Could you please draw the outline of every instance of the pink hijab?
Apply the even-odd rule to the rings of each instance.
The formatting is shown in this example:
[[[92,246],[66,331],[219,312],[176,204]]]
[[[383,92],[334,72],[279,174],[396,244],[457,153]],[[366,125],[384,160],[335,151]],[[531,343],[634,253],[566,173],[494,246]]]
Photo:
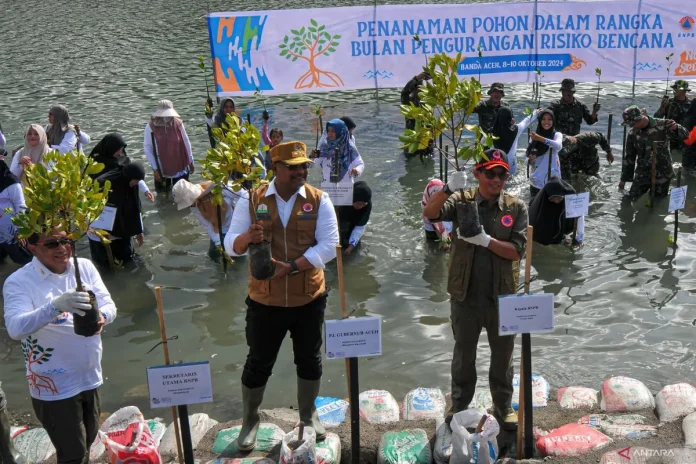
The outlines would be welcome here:
[[[429,201],[432,195],[436,192],[444,188],[444,182],[438,179],[432,179],[427,185],[425,189],[422,197],[421,204],[422,208],[425,208]],[[424,224],[432,226],[438,235],[440,237],[447,236],[448,234],[443,223],[441,222],[432,222],[423,214],[423,220]]]

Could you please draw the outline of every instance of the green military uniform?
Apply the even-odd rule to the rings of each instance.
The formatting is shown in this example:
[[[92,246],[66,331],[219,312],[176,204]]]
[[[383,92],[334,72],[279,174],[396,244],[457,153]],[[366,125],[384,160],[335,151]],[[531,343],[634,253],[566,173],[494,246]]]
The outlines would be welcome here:
[[[674,174],[669,141],[673,140],[686,139],[688,135],[686,129],[678,124],[673,132],[665,128],[669,120],[657,119],[647,116],[645,109],[641,109],[634,105],[626,109],[623,114],[624,124],[631,127],[626,140],[626,152],[623,156],[621,178],[621,182],[632,182],[631,188],[626,198],[632,200],[637,199],[650,190],[652,169],[652,153],[656,151],[656,196],[664,196],[668,194],[670,181]],[[644,117],[648,117],[649,125],[641,129],[632,126]]]
[[[501,100],[499,106],[494,105],[491,100],[481,100],[473,110],[474,113],[478,114],[479,120],[479,127],[486,133],[491,133],[495,124],[498,110],[501,106],[510,107],[507,103]],[[487,93],[490,95],[495,91],[500,91],[503,97],[505,96],[504,87],[504,83],[493,83]]]
[[[573,136],[563,135],[563,150],[559,153],[561,166],[562,178],[568,180],[571,175],[581,172],[586,175],[597,176],[599,172],[600,162],[598,151],[596,146],[599,144],[604,151],[608,153],[613,152],[607,139],[601,132],[595,131],[580,134]]]
[[[448,282],[448,291],[451,297],[451,317],[455,344],[452,365],[452,399],[454,412],[466,409],[473,398],[477,379],[476,366],[476,353],[480,332],[485,327],[491,351],[489,378],[491,392],[496,411],[504,411],[510,407],[513,390],[512,383],[513,373],[512,358],[514,346],[514,336],[500,336],[498,326],[498,295],[516,294],[516,275],[519,269],[519,263],[500,257],[487,248],[471,244],[462,239],[454,239]],[[512,243],[522,257],[526,244],[526,230],[528,222],[527,206],[521,200],[505,192],[501,193],[497,201],[488,201],[479,194],[478,188],[457,192],[447,199],[440,212],[440,220],[453,221],[458,229],[466,210],[464,203],[477,202],[480,223],[486,233],[495,239]]]
[[[573,136],[579,134],[583,118],[588,125],[592,125],[597,122],[598,118],[591,113],[586,105],[574,98],[572,103],[568,104],[562,99],[550,105],[549,109],[554,113],[555,130],[565,135],[569,135]],[[561,84],[560,91],[568,90],[575,93],[575,82],[571,79],[564,79]],[[595,103],[595,110],[599,111],[599,105]]]
[[[663,109],[662,105],[654,114],[654,118],[664,118],[673,120],[678,124],[684,126],[684,119],[688,111],[691,101],[687,96],[684,100],[679,100],[675,97],[669,99],[667,104]],[[677,80],[672,86],[675,92],[683,90],[689,91],[688,82],[681,80]],[[670,145],[672,149],[683,148],[684,146],[683,140],[672,140]]]

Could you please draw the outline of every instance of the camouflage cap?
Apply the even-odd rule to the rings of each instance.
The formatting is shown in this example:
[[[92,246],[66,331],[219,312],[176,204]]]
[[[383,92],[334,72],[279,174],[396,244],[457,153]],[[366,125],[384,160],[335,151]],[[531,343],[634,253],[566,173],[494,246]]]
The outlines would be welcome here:
[[[631,105],[623,111],[623,121],[622,125],[631,126],[635,125],[637,122],[641,121],[643,117],[647,115],[647,110],[644,108],[640,108],[636,105]]]
[[[674,82],[674,84],[670,87],[676,91],[686,90],[688,93],[689,89],[690,91],[688,82],[684,80],[678,80]]]
[[[572,79],[567,78],[562,80],[561,85],[560,91],[567,90],[569,90],[575,92],[575,81]]]
[[[495,91],[500,91],[502,94],[502,96],[505,96],[504,88],[504,84],[502,83],[497,82],[492,84],[487,94],[490,95]]]

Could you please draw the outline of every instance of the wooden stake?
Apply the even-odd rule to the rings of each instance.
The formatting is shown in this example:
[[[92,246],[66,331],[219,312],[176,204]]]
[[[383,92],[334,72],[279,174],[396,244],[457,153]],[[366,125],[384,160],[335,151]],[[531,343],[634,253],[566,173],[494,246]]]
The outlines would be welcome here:
[[[652,150],[651,171],[651,178],[650,201],[650,207],[652,208],[654,205],[656,185],[656,159],[655,142],[653,142]]]
[[[342,248],[340,244],[336,244],[336,254],[339,288],[341,319],[347,318],[347,307],[344,283],[343,265],[342,256]],[[346,357],[345,362],[347,385],[347,397],[351,398],[350,379],[350,359]]]
[[[524,357],[522,353],[520,361],[519,377],[520,379],[518,407],[517,451],[517,459],[523,459],[523,445],[522,441],[524,425],[524,409],[525,403],[524,399],[525,395],[524,378]],[[527,226],[527,238],[525,258],[525,274],[524,293],[529,295],[531,278],[531,266],[533,243],[533,226]]]
[[[170,365],[170,361],[168,348],[165,322],[164,318],[162,297],[161,292],[161,287],[156,285],[155,290],[158,312],[158,314],[162,344],[164,355],[165,365]],[[184,456],[182,452],[178,418],[176,407],[171,407],[172,414],[178,454],[179,464],[184,464]]]

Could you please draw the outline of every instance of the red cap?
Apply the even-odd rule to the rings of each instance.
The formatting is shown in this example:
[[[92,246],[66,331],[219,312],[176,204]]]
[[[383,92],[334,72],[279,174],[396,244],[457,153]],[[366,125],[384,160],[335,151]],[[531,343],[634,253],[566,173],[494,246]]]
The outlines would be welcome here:
[[[492,169],[495,167],[502,167],[509,172],[509,166],[506,160],[506,155],[504,151],[497,149],[496,148],[485,150],[484,155],[488,158],[487,162],[485,159],[483,160],[475,166],[475,169],[479,169],[484,168],[488,170]]]

